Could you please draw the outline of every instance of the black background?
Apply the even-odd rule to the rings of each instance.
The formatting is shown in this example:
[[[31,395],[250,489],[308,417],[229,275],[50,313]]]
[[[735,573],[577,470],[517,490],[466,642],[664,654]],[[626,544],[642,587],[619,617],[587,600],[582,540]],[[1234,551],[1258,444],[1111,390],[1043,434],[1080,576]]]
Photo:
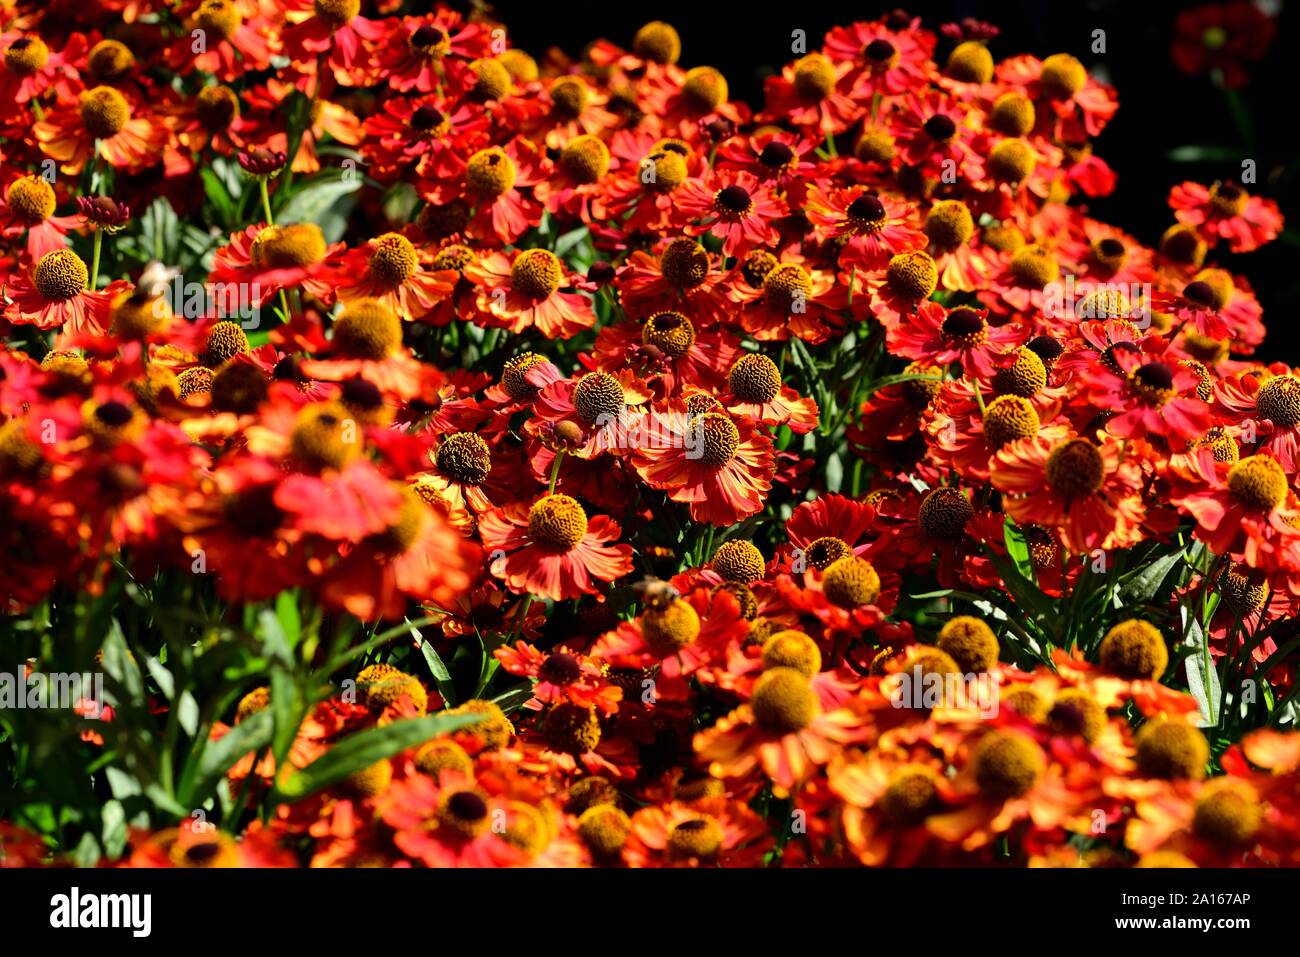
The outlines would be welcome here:
[[[1040,0],[1036,2],[928,2],[903,5],[936,33],[940,24],[972,16],[998,26],[1002,33],[989,44],[996,60],[1024,52],[1042,57],[1064,51],[1079,57],[1097,77],[1117,86],[1120,110],[1094,146],[1120,176],[1115,195],[1091,202],[1091,213],[1153,245],[1173,219],[1166,202],[1170,187],[1188,178],[1204,183],[1240,175],[1240,161],[1173,162],[1167,154],[1176,148],[1194,145],[1228,147],[1256,160],[1259,180],[1252,190],[1277,200],[1288,218],[1288,234],[1252,254],[1231,257],[1223,247],[1210,257],[1252,281],[1263,305],[1269,335],[1259,357],[1294,360],[1300,293],[1300,269],[1296,269],[1300,232],[1289,225],[1300,212],[1300,117],[1295,102],[1300,55],[1297,38],[1300,5],[1283,6],[1277,14],[1277,36],[1267,59],[1249,67],[1253,78],[1241,92],[1253,130],[1253,142],[1247,144],[1222,93],[1205,76],[1187,77],[1174,67],[1169,52],[1176,12],[1193,4],[1131,0]],[[806,30],[809,49],[816,49],[829,27],[876,18],[897,7],[891,4],[810,0],[783,3],[706,0],[658,0],[654,3],[521,0],[498,0],[491,9],[507,25],[511,42],[538,57],[553,45],[576,57],[588,43],[601,37],[628,48],[636,29],[649,19],[668,20],[683,38],[682,66],[713,65],[727,76],[733,98],[762,106],[762,80],[792,59],[790,39],[793,28]],[[1106,54],[1091,53],[1093,30],[1106,30]],[[942,64],[951,43],[942,38],[936,56]]]

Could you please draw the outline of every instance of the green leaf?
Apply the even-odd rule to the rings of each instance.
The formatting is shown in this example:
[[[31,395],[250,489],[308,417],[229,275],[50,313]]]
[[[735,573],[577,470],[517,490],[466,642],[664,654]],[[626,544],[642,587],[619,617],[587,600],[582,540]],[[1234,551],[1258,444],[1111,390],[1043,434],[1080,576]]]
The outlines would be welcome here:
[[[1170,161],[1182,163],[1197,163],[1204,162],[1209,163],[1236,162],[1244,155],[1240,148],[1209,144],[1202,145],[1187,145],[1168,151],[1166,155]]]
[[[348,196],[364,185],[361,177],[354,173],[350,175],[316,179],[297,191],[277,212],[277,223],[313,223],[319,226],[327,242],[331,243],[339,241],[346,228],[347,218],[355,202]]]
[[[1207,668],[1204,652],[1205,637],[1195,615],[1189,615],[1188,644],[1194,651],[1184,660],[1184,670],[1189,692],[1196,701],[1199,711],[1197,727],[1209,727],[1217,724],[1219,703],[1221,699],[1221,688],[1218,673],[1211,660]]]
[[[1117,594],[1123,604],[1161,604],[1164,598],[1172,593],[1174,585],[1173,576],[1179,571],[1183,561],[1183,552],[1175,550],[1171,553],[1145,565],[1123,582]]]
[[[216,787],[231,767],[247,754],[258,751],[268,744],[272,735],[273,720],[270,710],[263,710],[247,717],[218,740],[208,743],[204,749],[192,782],[178,794],[179,803],[189,808],[198,807],[212,797]]]
[[[222,220],[228,227],[235,223],[236,208],[234,199],[225,184],[212,168],[203,168],[200,172],[207,198],[216,209]]]
[[[271,704],[270,710],[273,717],[272,752],[278,767],[286,759],[295,739],[306,709],[299,686],[284,667],[274,667],[271,674],[270,694]]]
[[[505,713],[508,714],[517,709],[533,697],[533,686],[531,681],[509,689],[491,700]]]
[[[475,714],[441,714],[422,718],[401,720],[385,726],[368,729],[352,735],[333,746],[330,750],[305,768],[287,777],[279,786],[279,795],[294,800],[313,794],[353,773],[433,738],[472,724],[480,719]]]
[[[455,687],[449,670],[437,652],[429,642],[423,639],[418,630],[412,629],[419,640],[419,647],[433,676],[439,692],[448,707],[453,707],[458,703],[455,694]]]
[[[1001,556],[992,555],[991,560],[1002,578],[1007,591],[1024,612],[1043,621],[1056,634],[1059,617],[1054,601],[1045,596],[1035,583],[1022,575],[1014,563]]]
[[[1017,569],[1024,578],[1030,581],[1035,581],[1035,572],[1026,538],[1021,530],[1009,516],[1005,521],[1004,528],[1004,539],[1007,550]]]

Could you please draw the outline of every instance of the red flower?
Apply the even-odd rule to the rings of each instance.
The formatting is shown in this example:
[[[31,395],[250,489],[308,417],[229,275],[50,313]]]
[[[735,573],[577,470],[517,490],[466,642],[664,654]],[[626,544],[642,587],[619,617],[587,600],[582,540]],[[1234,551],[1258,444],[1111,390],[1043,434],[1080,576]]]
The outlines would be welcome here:
[[[620,525],[605,516],[588,517],[584,509],[573,498],[559,493],[538,497],[531,503],[518,503],[490,511],[480,518],[480,532],[485,549],[491,554],[491,571],[513,590],[557,601],[598,593],[597,581],[613,582],[632,570],[632,547],[616,543],[620,535]]]
[[[761,510],[776,469],[772,442],[746,421],[737,422],[724,413],[710,412],[694,415],[680,406],[670,406],[662,411],[652,411],[632,438],[634,466],[645,482],[668,493],[671,500],[689,503],[692,520],[725,527]]]
[[[1266,56],[1273,42],[1276,26],[1274,19],[1256,4],[1239,0],[1235,2],[1202,5],[1179,13],[1175,21],[1175,32],[1170,51],[1174,63],[1184,74],[1193,75],[1213,72],[1221,76],[1223,84],[1230,88],[1240,88],[1249,81],[1248,63],[1257,63]]]
[[[1207,188],[1190,180],[1171,188],[1168,202],[1180,222],[1195,226],[1208,243],[1214,244],[1223,238],[1233,253],[1252,251],[1276,238],[1283,225],[1283,219],[1274,201],[1251,195],[1234,183],[1220,181]]]

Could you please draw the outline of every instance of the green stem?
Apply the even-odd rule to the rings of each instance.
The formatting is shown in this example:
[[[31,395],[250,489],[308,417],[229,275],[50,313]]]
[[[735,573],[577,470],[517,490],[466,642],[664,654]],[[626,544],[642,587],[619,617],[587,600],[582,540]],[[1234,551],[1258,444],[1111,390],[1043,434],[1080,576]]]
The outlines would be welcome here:
[[[258,179],[261,199],[266,220],[268,225],[274,225],[274,221],[269,196],[267,176],[259,176]]]
[[[563,448],[557,449],[551,472],[548,490],[548,494],[554,494],[561,463],[564,456],[567,450]]]
[[[103,238],[103,233],[101,229],[95,228],[93,236],[93,249],[89,288],[93,293],[97,288],[97,283]]]

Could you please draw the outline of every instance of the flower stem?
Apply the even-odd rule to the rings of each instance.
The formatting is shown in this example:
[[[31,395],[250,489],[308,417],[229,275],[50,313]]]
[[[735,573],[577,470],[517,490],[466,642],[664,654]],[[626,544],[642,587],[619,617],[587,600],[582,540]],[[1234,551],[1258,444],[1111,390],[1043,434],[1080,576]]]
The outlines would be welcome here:
[[[566,449],[561,448],[556,451],[556,454],[551,472],[549,485],[548,494],[554,494],[558,478],[559,469],[563,458],[566,453]]]
[[[92,259],[89,288],[91,292],[96,291],[103,238],[103,231],[99,229],[95,229],[93,235],[93,246]]]
[[[258,178],[261,199],[265,216],[268,225],[274,225],[274,221],[268,192],[267,179],[264,175]]]

